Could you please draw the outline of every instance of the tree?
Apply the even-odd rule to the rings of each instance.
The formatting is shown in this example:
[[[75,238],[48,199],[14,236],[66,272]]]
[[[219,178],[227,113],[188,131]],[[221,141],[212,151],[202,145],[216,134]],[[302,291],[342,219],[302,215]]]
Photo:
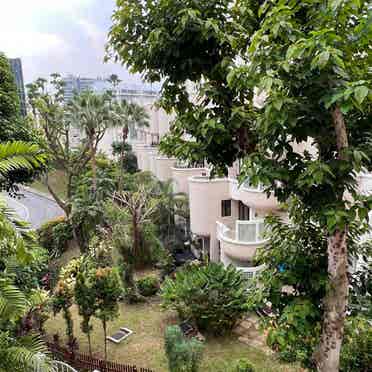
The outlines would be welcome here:
[[[112,113],[111,96],[107,94],[98,95],[90,91],[84,91],[78,96],[74,97],[69,108],[69,115],[74,125],[85,133],[86,138],[86,142],[89,147],[92,172],[92,187],[94,193],[97,188],[97,165],[96,160],[97,148],[107,129],[116,123],[114,120]]]
[[[151,188],[147,188],[143,185],[139,185],[137,190],[133,191],[126,191],[114,193],[113,197],[114,201],[118,208],[124,209],[128,216],[128,222],[131,239],[133,243],[130,254],[133,258],[132,263],[141,263],[141,259],[146,255],[146,247],[144,243],[144,233],[145,225],[151,223],[151,218],[154,214],[159,206],[160,201],[152,195],[153,190]]]
[[[89,352],[92,357],[91,337],[90,336],[92,328],[90,323],[91,317],[95,314],[97,305],[96,300],[95,294],[93,289],[95,277],[95,271],[87,261],[86,263],[82,265],[78,274],[77,277],[74,290],[76,303],[79,309],[79,314],[83,319],[81,324],[81,328],[84,333],[86,333],[88,340]]]
[[[46,175],[45,181],[49,191],[58,205],[62,208],[68,218],[70,217],[72,205],[73,187],[73,178],[80,175],[85,168],[90,159],[89,146],[88,144],[78,147],[74,147],[71,143],[72,130],[75,123],[71,114],[67,109],[63,99],[64,91],[64,84],[59,74],[52,74],[50,81],[40,78],[33,83],[27,86],[28,90],[29,101],[32,109],[33,116],[37,126],[41,129],[44,141],[43,142],[45,149],[51,157],[52,165],[62,170],[65,174],[67,179],[66,188],[66,200],[62,200],[52,187]],[[48,92],[47,88],[48,84],[52,86],[52,92]]]
[[[322,303],[323,325],[318,351],[314,356],[319,371],[333,372],[339,370],[339,358],[348,298],[347,260],[348,256],[348,233],[351,222],[364,220],[372,206],[370,198],[358,195],[356,176],[364,167],[370,170],[371,108],[370,40],[372,36],[368,2],[351,0],[339,1],[282,1],[258,2],[243,0],[233,4],[226,0],[202,2],[172,0],[166,3],[161,1],[141,2],[126,0],[118,5],[113,17],[113,26],[110,32],[110,43],[115,57],[125,63],[134,71],[143,73],[150,82],[163,80],[162,105],[169,110],[174,109],[177,115],[170,134],[161,147],[166,152],[180,158],[195,161],[205,158],[214,168],[214,173],[223,173],[236,159],[244,158],[242,179],[248,176],[254,181],[267,185],[266,191],[273,194],[282,202],[295,196],[306,206],[307,218],[315,220],[323,230],[327,241],[328,286]],[[198,99],[190,99],[186,84],[187,80],[194,84]],[[295,149],[294,143],[311,143],[312,148],[302,152]],[[255,103],[256,92],[265,92],[259,105]],[[187,135],[192,136],[195,141],[186,141]]]
[[[118,185],[118,190],[121,191],[123,190],[123,177],[125,157],[125,147],[127,139],[129,134],[135,132],[136,128],[140,128],[148,126],[148,116],[144,108],[140,106],[135,103],[128,103],[123,100],[113,105],[113,109],[114,117],[117,123],[116,125],[122,127],[122,136],[120,158],[120,175]]]
[[[116,318],[119,315],[118,300],[122,292],[120,284],[120,279],[116,270],[109,267],[104,268],[98,268],[95,273],[95,280],[93,288],[96,298],[97,311],[95,316],[101,320],[104,332],[105,360],[107,360],[107,322]]]

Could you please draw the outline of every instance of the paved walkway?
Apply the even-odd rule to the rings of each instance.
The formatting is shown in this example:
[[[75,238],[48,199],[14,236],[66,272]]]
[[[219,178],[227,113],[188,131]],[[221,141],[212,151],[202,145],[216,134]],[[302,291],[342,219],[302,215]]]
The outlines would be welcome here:
[[[0,194],[6,201],[8,206],[13,209],[20,219],[30,223],[31,229],[37,229],[44,223],[54,218],[64,215],[63,211],[52,198],[39,192],[30,188],[22,188],[20,191],[20,195],[16,197],[11,197],[5,193]]]

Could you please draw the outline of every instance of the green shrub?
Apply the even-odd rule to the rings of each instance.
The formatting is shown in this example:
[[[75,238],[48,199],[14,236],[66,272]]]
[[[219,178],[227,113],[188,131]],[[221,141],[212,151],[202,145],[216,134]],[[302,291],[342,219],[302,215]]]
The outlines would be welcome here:
[[[372,370],[372,321],[362,317],[358,317],[347,320],[345,328],[345,333],[341,352],[340,371],[345,372],[368,372]]]
[[[253,366],[248,360],[244,359],[239,359],[235,364],[231,372],[254,372],[254,368]]]
[[[153,276],[147,276],[149,277],[142,278],[137,281],[137,285],[139,293],[143,296],[147,297],[155,295],[158,291],[160,287],[159,281],[157,277]]]
[[[165,349],[168,360],[169,372],[197,372],[201,363],[203,350],[203,344],[199,341],[195,339],[186,339],[178,326],[170,326],[166,329],[165,338]]]
[[[221,334],[232,329],[238,320],[244,313],[247,309],[246,282],[241,272],[231,265],[225,269],[222,264],[210,263],[205,266],[200,266],[193,264],[186,266],[183,270],[178,272],[173,280],[168,278],[163,282],[162,291],[163,305],[164,307],[176,310],[181,318],[194,321],[199,328],[217,334]]]
[[[50,257],[59,257],[67,249],[69,241],[73,239],[72,227],[66,220],[66,218],[62,216],[47,222],[40,227],[37,232],[39,244],[43,247],[48,250]]]

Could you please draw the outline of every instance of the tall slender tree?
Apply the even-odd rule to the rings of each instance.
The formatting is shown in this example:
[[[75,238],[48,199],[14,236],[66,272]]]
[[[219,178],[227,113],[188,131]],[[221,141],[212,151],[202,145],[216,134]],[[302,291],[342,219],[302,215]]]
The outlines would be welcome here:
[[[82,130],[85,135],[86,143],[89,147],[92,172],[92,188],[94,192],[97,190],[97,168],[96,157],[98,146],[105,134],[107,129],[116,123],[112,114],[112,105],[111,96],[107,94],[98,95],[90,91],[84,91],[79,95],[74,97],[70,104],[69,111],[69,116],[74,126]]]
[[[277,0],[263,2],[218,0],[203,2],[173,0],[166,2],[155,0],[147,2],[125,0],[119,2],[113,17],[113,26],[110,32],[110,46],[114,56],[151,81],[164,80],[161,103],[168,111],[175,110],[177,117],[171,128],[171,132],[162,145],[163,151],[180,158],[195,161],[205,159],[214,167],[214,173],[226,173],[226,169],[238,158],[244,159],[242,178],[250,176],[253,181],[267,185],[266,192],[274,194],[281,201],[288,201],[294,195],[307,207],[308,218],[318,222],[327,238],[328,280],[327,292],[322,302],[323,314],[323,329],[318,351],[314,356],[318,371],[334,372],[339,370],[339,359],[348,300],[348,246],[347,237],[351,221],[364,220],[372,206],[372,198],[358,195],[356,174],[366,168],[372,171],[371,154],[372,86],[370,41],[372,37],[370,2],[355,0],[307,0],[303,1]],[[309,143],[312,147],[303,151],[296,151],[296,143]],[[189,98],[189,82],[194,83],[196,97]],[[264,99],[257,103],[257,95],[264,91]]]

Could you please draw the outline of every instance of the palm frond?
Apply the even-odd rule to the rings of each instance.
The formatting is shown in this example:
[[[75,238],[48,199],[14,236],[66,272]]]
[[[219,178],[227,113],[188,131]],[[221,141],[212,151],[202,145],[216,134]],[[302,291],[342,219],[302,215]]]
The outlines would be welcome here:
[[[4,321],[6,320],[9,321],[23,316],[26,311],[28,307],[28,302],[24,294],[16,287],[10,284],[3,280],[0,280],[0,319]]]
[[[53,370],[52,362],[48,354],[48,350],[45,344],[38,335],[30,335],[17,339],[16,345],[11,347],[7,348],[6,353],[7,364],[13,363],[15,367],[23,368],[23,370],[28,371],[52,372]]]
[[[45,164],[47,157],[45,153],[41,150],[39,146],[25,142],[19,141],[0,143],[0,175],[4,176],[11,171],[24,169],[27,170],[31,170],[41,166],[41,165]]]

